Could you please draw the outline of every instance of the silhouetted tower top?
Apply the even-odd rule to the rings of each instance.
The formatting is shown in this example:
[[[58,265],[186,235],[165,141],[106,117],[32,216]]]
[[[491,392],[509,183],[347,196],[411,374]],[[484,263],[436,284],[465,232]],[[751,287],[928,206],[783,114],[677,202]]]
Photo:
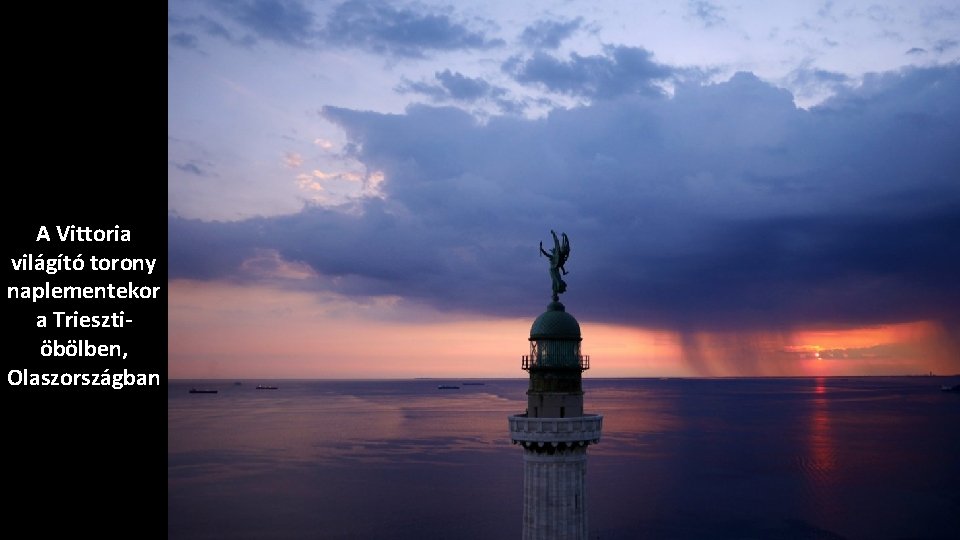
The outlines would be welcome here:
[[[529,355],[523,356],[522,367],[530,373],[527,415],[531,418],[562,418],[583,416],[582,372],[589,368],[589,357],[581,354],[581,336],[579,323],[565,308],[562,303],[555,301],[549,304],[547,311],[538,316],[531,327]]]
[[[530,331],[530,354],[523,357],[522,368],[530,373],[527,414],[529,418],[562,418],[583,416],[583,394],[581,380],[581,373],[589,367],[589,357],[581,354],[581,336],[580,325],[559,300],[559,295],[567,290],[566,284],[560,276],[567,273],[564,266],[570,252],[569,239],[564,232],[559,237],[555,231],[551,231],[555,246],[548,251],[540,245],[540,253],[550,258],[550,274],[552,282],[552,301],[544,312],[535,319]]]

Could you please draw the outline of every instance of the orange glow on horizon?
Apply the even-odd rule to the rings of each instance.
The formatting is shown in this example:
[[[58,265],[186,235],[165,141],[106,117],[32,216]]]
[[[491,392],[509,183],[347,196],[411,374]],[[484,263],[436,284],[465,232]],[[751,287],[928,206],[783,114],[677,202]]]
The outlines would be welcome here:
[[[237,283],[176,280],[169,282],[168,319],[168,375],[172,378],[409,378],[526,377],[519,360],[527,352],[531,318],[500,319],[444,313],[407,303],[397,297],[379,297],[356,300],[330,293]],[[583,353],[591,356],[591,368],[584,377],[766,376],[949,373],[960,373],[959,357],[939,325],[926,321],[851,329],[783,332],[680,333],[582,321]]]
[[[792,334],[791,338],[796,347],[817,352],[811,361],[804,361],[805,373],[821,375],[872,374],[924,374],[930,372],[945,374],[956,373],[960,368],[960,356],[951,344],[948,336],[942,325],[931,321],[915,321],[855,328],[827,330],[823,329],[799,331]],[[851,373],[853,365],[859,368],[857,372]]]
[[[927,321],[917,321],[895,324],[886,324],[852,329],[830,330],[810,330],[798,332],[794,334],[795,339],[804,343],[816,343],[815,347],[821,349],[866,348],[895,342],[914,341],[925,339],[936,336],[940,331],[940,325]]]

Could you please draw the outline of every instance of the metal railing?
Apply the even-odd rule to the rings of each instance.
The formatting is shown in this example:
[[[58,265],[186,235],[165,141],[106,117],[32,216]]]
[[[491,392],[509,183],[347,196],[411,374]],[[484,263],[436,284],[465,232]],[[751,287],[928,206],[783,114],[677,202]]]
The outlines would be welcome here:
[[[522,370],[529,370],[532,368],[558,368],[570,367],[567,362],[563,361],[557,362],[551,361],[553,357],[537,357],[525,354],[522,358]],[[578,358],[578,366],[581,371],[589,369],[590,360],[588,355],[576,355]]]

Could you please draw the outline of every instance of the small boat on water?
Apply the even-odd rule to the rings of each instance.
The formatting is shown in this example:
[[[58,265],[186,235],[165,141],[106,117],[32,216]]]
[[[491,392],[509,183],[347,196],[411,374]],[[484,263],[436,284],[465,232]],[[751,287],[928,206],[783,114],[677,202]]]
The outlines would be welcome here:
[[[466,385],[474,385],[481,386],[486,384],[483,382],[464,382],[461,384]]]
[[[443,390],[452,389],[460,389],[460,387],[455,385],[440,385],[436,388]]]
[[[953,385],[942,385],[941,387],[941,391],[946,392],[955,392],[960,393],[960,384],[957,384]]]
[[[189,393],[194,394],[214,394],[218,393],[218,390],[214,389],[201,389],[193,388],[189,390]]]
[[[258,385],[255,389],[262,390],[276,390],[279,388],[276,386],[262,385]]]

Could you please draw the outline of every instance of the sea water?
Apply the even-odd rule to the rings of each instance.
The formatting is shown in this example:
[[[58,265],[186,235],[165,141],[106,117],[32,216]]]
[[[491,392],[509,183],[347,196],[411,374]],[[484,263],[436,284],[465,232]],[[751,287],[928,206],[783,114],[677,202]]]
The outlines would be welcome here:
[[[587,485],[590,538],[609,539],[955,539],[960,532],[960,395],[939,390],[957,380],[935,377],[862,378],[700,379],[584,379],[585,412],[604,414],[602,440],[588,449]],[[168,411],[168,531],[171,539],[519,539],[522,525],[522,448],[510,444],[506,416],[525,412],[527,380],[517,379],[466,385],[457,380],[356,381],[170,381]],[[217,389],[217,394],[190,394],[190,388]],[[258,383],[276,386],[276,390],[257,390]],[[438,385],[457,385],[460,389],[438,389]]]

